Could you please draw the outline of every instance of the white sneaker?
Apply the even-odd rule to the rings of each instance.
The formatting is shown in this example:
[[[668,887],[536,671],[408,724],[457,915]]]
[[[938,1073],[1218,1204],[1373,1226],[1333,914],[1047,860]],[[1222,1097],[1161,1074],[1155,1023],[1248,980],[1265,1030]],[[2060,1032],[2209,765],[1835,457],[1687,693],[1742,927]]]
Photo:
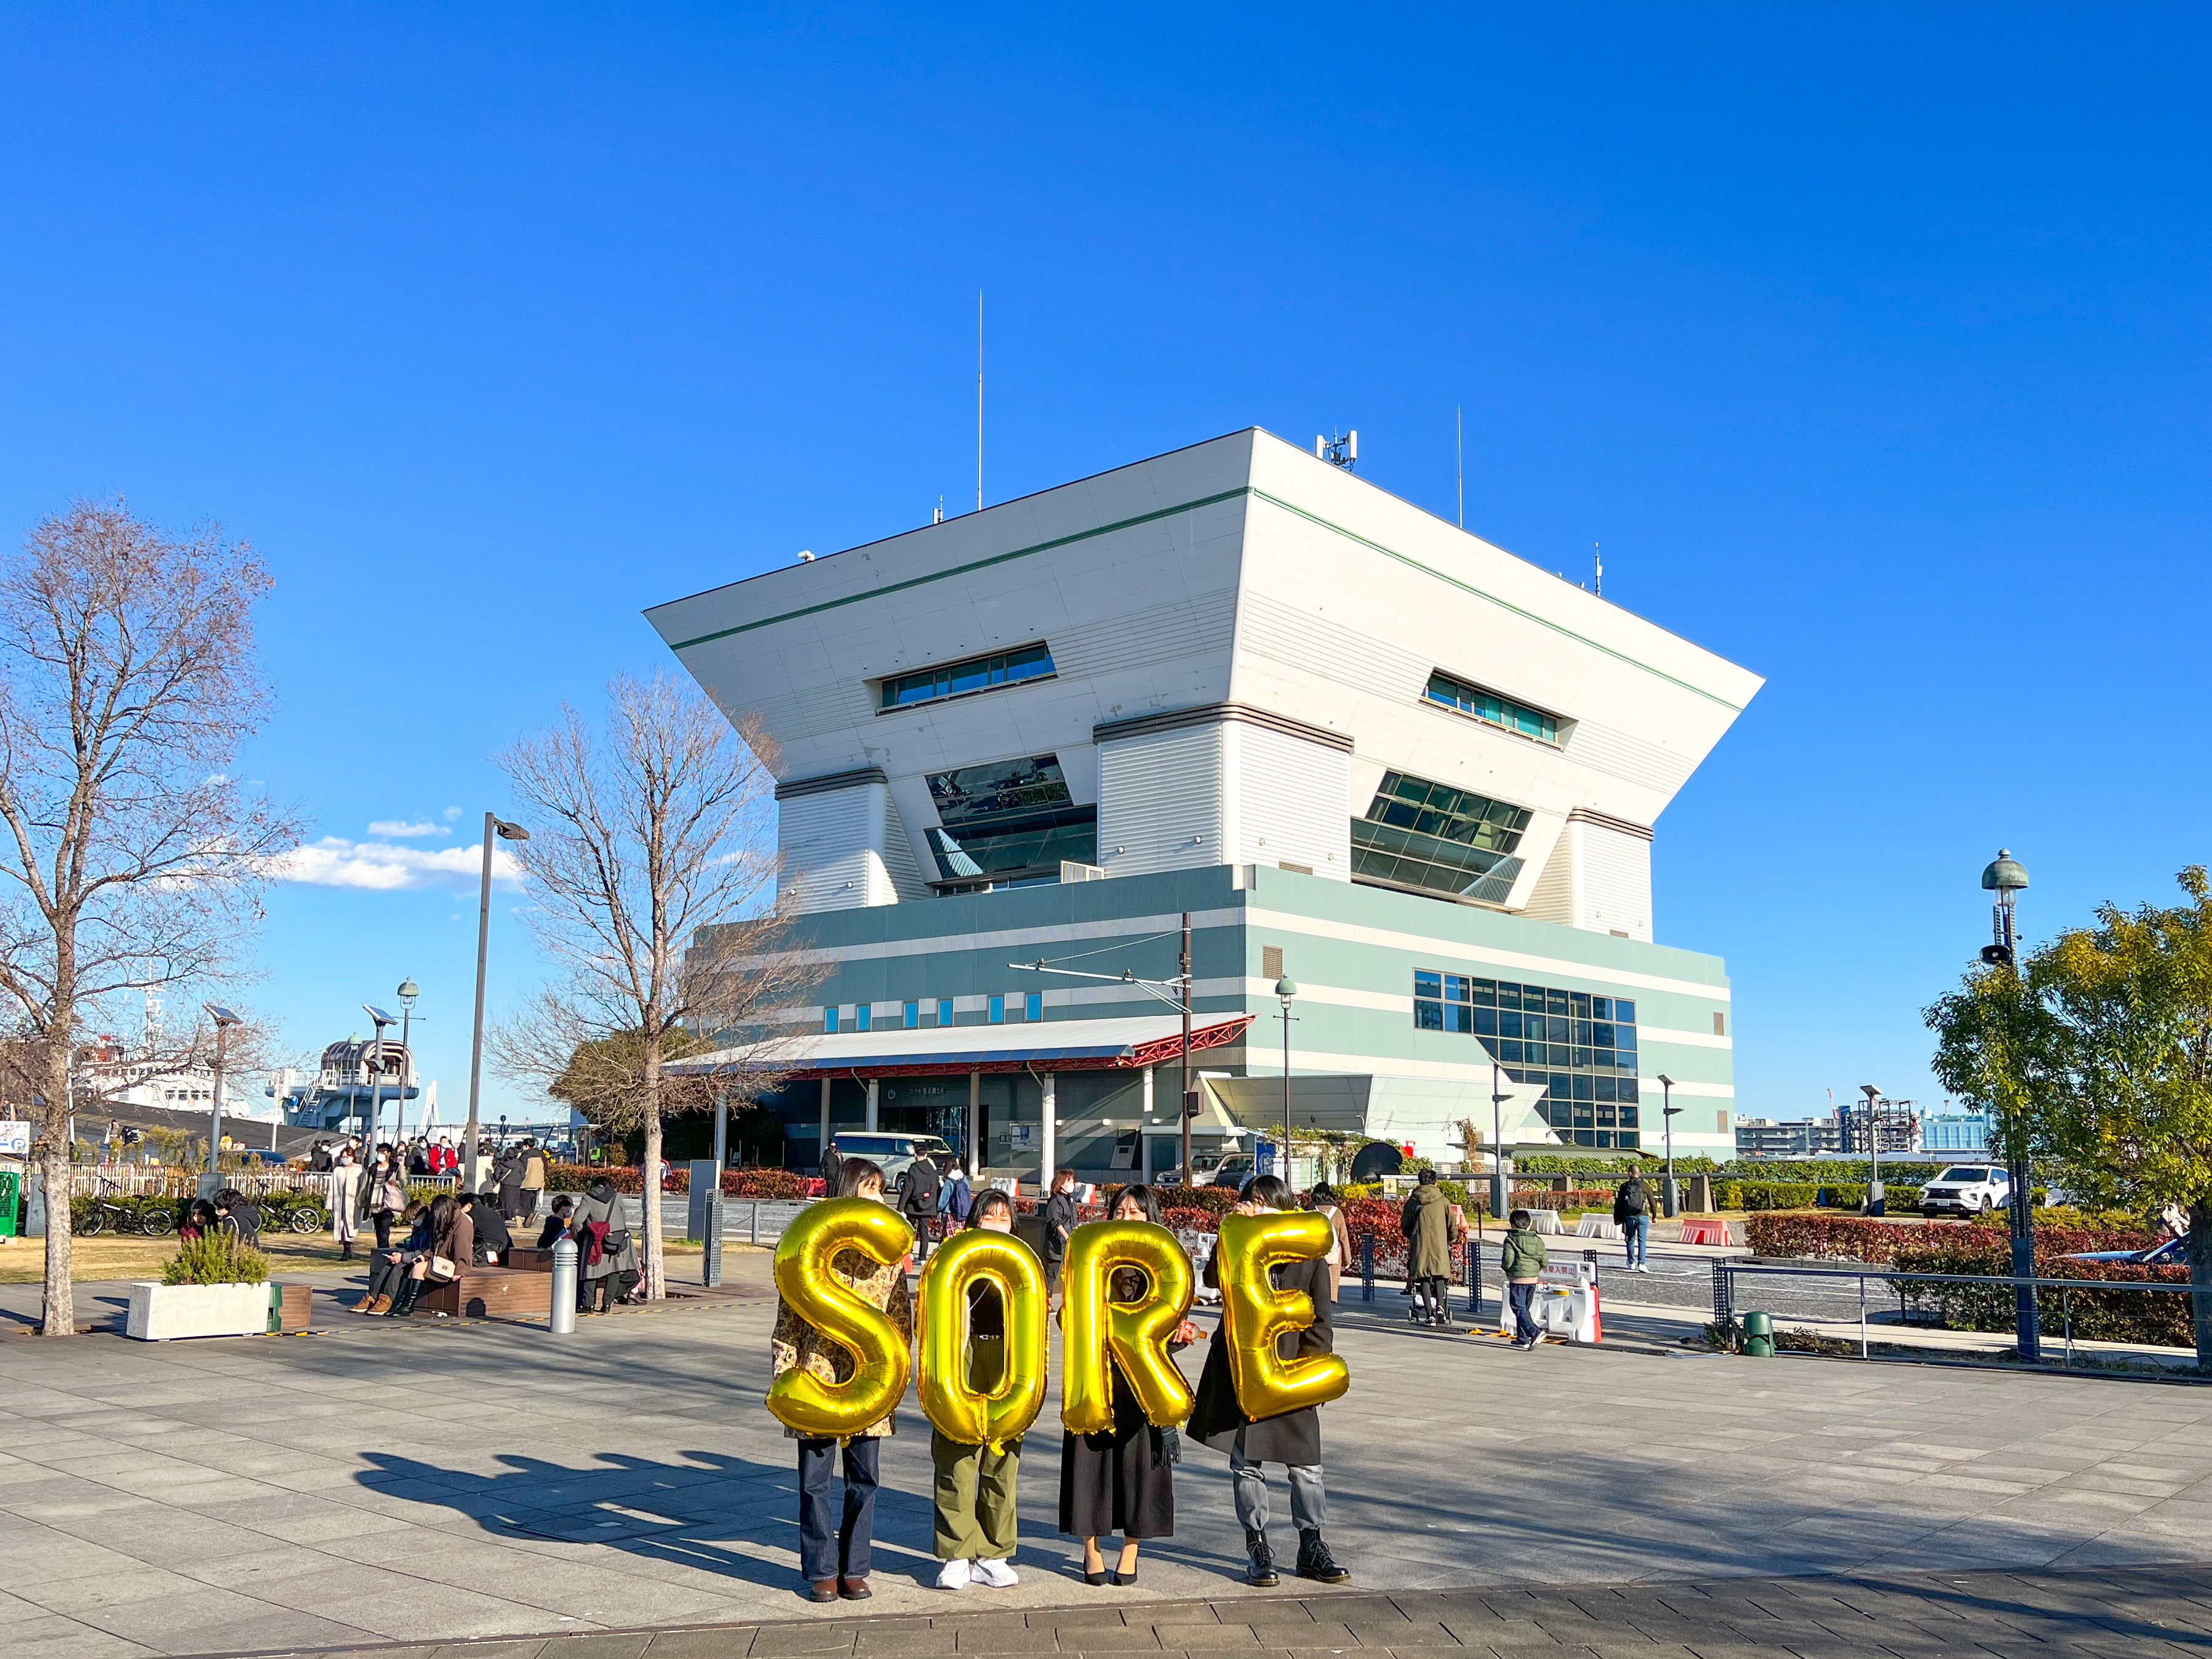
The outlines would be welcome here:
[[[947,1561],[943,1566],[936,1580],[936,1587],[949,1589],[960,1589],[968,1587],[971,1581],[972,1565],[969,1560],[963,1559]]]
[[[1018,1574],[1007,1560],[994,1559],[977,1559],[974,1564],[975,1575],[990,1588],[1011,1588],[1018,1582]]]

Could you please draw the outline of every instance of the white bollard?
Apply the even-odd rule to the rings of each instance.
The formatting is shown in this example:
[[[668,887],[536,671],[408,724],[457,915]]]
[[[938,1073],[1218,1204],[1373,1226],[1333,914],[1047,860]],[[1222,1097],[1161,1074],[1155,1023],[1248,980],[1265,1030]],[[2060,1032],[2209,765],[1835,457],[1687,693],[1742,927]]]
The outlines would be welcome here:
[[[563,1237],[554,1243],[549,1328],[553,1334],[570,1334],[576,1331],[579,1249],[574,1238]]]

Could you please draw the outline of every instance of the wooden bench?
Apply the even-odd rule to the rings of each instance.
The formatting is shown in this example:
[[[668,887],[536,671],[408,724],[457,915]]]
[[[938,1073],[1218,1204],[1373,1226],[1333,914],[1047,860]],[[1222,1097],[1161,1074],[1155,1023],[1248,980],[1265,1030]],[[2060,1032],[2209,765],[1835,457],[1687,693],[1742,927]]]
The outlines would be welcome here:
[[[507,1252],[507,1259],[504,1265],[514,1271],[548,1273],[552,1272],[554,1251],[550,1248],[543,1249],[518,1246]]]
[[[552,1281],[550,1273],[506,1267],[471,1267],[465,1269],[456,1279],[424,1290],[417,1306],[425,1310],[455,1316],[542,1320],[550,1319]]]

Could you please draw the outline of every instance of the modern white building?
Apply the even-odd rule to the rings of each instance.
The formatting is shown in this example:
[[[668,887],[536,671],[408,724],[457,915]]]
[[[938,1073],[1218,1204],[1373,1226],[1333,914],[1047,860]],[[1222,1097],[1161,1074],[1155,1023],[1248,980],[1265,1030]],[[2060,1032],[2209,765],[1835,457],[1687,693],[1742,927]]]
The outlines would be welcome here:
[[[1678,1147],[1732,1152],[1729,989],[1717,959],[1658,943],[1650,878],[1656,827],[1667,806],[1762,684],[1757,676],[1262,431],[1252,429],[657,607],[647,615],[689,671],[732,717],[755,716],[776,742],[784,895],[830,975],[817,1006],[790,1015],[837,1037],[833,1120],[883,1119],[889,1078],[938,1079],[943,1097],[904,1126],[979,1138],[992,1165],[1026,1114],[1079,1165],[1111,1166],[1103,1152],[1175,1118],[1113,1066],[1048,1091],[1029,1054],[1052,1033],[1001,1031],[1006,1070],[971,1068],[966,1091],[902,1034],[939,1027],[1176,1018],[1136,986],[1015,970],[1013,962],[1169,978],[1183,913],[1192,913],[1200,1023],[1239,1026],[1205,1056],[1210,1108],[1257,1127],[1280,1118],[1283,1074],[1276,981],[1296,981],[1289,1061],[1294,1120],[1410,1141],[1430,1157],[1456,1157],[1464,1124],[1603,1148],[1658,1144],[1658,1075],[1672,1079]],[[816,1133],[804,1086],[782,1103],[795,1140]]]

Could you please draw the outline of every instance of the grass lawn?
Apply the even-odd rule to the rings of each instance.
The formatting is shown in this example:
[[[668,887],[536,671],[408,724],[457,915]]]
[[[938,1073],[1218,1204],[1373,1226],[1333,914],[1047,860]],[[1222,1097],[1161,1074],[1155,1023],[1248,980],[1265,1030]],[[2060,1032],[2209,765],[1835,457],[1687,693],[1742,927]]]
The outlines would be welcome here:
[[[163,1267],[177,1254],[178,1242],[174,1236],[156,1238],[104,1235],[74,1240],[72,1277],[76,1281],[161,1279]],[[264,1234],[261,1247],[276,1273],[301,1273],[339,1267],[338,1244],[326,1235]],[[0,1238],[0,1283],[38,1283],[44,1274],[44,1240]]]

